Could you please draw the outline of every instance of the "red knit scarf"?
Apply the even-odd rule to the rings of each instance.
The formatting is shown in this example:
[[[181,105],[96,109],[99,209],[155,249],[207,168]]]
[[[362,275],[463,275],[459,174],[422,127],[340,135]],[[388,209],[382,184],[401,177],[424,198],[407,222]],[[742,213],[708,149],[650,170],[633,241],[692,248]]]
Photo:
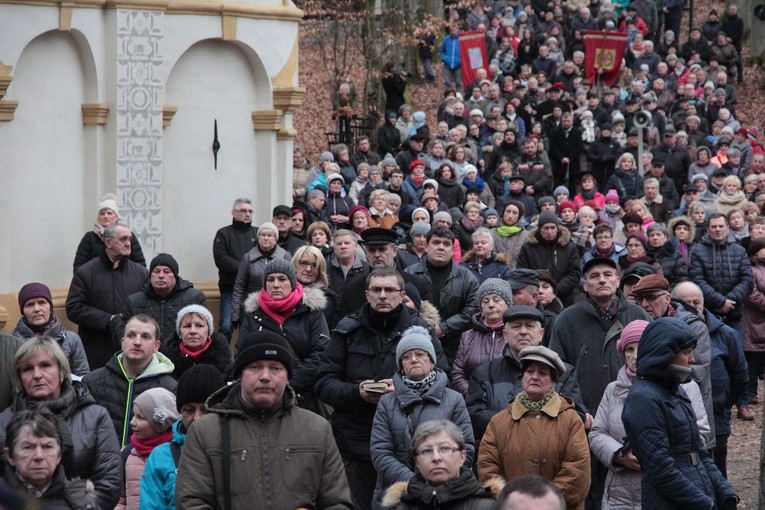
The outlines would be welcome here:
[[[209,349],[212,343],[211,337],[208,337],[205,343],[200,347],[196,349],[192,349],[188,347],[182,342],[180,344],[180,350],[182,354],[196,361]]]
[[[168,428],[168,430],[152,438],[140,439],[133,433],[130,439],[134,448],[139,455],[148,456],[153,450],[157,446],[171,441],[173,436],[172,428]]]
[[[259,293],[258,300],[258,304],[264,313],[280,325],[282,325],[300,303],[303,297],[304,290],[301,284],[297,282],[296,286],[286,298],[281,300],[276,300],[269,295],[264,289]]]

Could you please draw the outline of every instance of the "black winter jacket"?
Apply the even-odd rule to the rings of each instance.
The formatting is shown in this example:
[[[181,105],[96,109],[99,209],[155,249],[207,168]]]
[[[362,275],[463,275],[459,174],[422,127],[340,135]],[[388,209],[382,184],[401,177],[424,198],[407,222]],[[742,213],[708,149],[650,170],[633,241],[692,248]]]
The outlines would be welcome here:
[[[574,303],[579,292],[578,286],[581,273],[581,267],[578,246],[571,241],[571,233],[566,227],[560,226],[556,241],[547,241],[543,239],[537,228],[529,230],[525,244],[521,248],[516,267],[531,269],[546,269],[550,271],[553,277],[557,282],[557,295],[566,307]]]
[[[111,338],[110,325],[111,317],[124,311],[130,295],[140,290],[148,279],[149,273],[146,267],[126,259],[121,260],[115,269],[104,251],[101,255],[79,267],[74,274],[66,301],[66,314],[71,321],[79,325],[78,331],[87,355],[90,368],[95,369],[103,366],[119,348],[117,343]]]
[[[232,224],[218,230],[215,236],[213,244],[213,256],[215,264],[218,269],[219,280],[218,285],[221,292],[233,292],[234,284],[242,257],[257,244],[257,228],[248,223],[232,220]]]
[[[104,251],[104,243],[101,237],[93,231],[89,231],[83,237],[77,249],[73,265],[74,272],[82,265],[89,261],[99,257]],[[146,267],[146,262],[139,242],[135,234],[131,239],[131,251],[130,260]]]
[[[93,483],[100,508],[112,508],[117,504],[123,477],[123,468],[118,440],[106,409],[98,405],[84,384],[66,380],[62,385],[61,397],[51,401],[35,401],[23,394],[17,394],[13,404],[0,414],[0,444],[5,444],[7,426],[14,413],[24,410],[47,409],[63,419],[71,436],[71,470],[68,474],[69,478],[79,478],[89,480]]]
[[[688,280],[688,266],[685,260],[677,249],[677,245],[678,241],[674,238],[670,238],[660,248],[653,248],[649,247],[647,251],[648,256],[658,262],[661,266],[663,276],[669,281],[671,288],[679,283]]]
[[[213,332],[211,336],[212,341],[208,350],[195,360],[180,351],[181,338],[176,334],[167,344],[163,344],[162,351],[174,365],[173,376],[178,380],[184,372],[193,366],[203,364],[208,364],[214,366],[228,380],[230,370],[232,363],[232,354],[228,341],[225,336],[217,332]]]
[[[373,421],[377,406],[362,399],[358,389],[361,381],[392,378],[397,370],[396,348],[404,331],[411,326],[421,326],[429,330],[437,358],[437,366],[448,373],[448,366],[441,344],[419,313],[402,305],[385,315],[390,322],[381,325],[384,315],[373,311],[368,303],[342,320],[333,331],[321,359],[315,391],[320,399],[335,409],[333,417],[333,432],[343,458],[371,461],[370,442]]]
[[[194,288],[191,282],[179,277],[175,286],[167,297],[161,298],[155,292],[150,282],[146,282],[141,290],[129,296],[127,305],[122,314],[122,322],[115,327],[115,322],[112,322],[114,340],[117,344],[123,336],[125,325],[130,318],[139,314],[145,314],[155,319],[160,327],[161,346],[169,342],[176,334],[176,323],[178,312],[184,307],[194,304],[207,307],[206,298],[202,292]]]

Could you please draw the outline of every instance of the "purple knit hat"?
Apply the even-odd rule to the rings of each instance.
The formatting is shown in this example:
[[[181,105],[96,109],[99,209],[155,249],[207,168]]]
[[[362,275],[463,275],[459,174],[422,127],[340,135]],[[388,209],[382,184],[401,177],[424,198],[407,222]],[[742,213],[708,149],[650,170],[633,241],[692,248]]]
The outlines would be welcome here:
[[[616,344],[617,351],[623,356],[627,346],[633,343],[639,342],[643,332],[648,325],[648,322],[644,320],[633,320],[624,327]]]
[[[23,314],[23,309],[26,302],[31,299],[36,298],[43,298],[47,300],[52,308],[53,308],[52,296],[49,288],[44,284],[36,282],[25,284],[18,292],[18,300],[21,313]]]

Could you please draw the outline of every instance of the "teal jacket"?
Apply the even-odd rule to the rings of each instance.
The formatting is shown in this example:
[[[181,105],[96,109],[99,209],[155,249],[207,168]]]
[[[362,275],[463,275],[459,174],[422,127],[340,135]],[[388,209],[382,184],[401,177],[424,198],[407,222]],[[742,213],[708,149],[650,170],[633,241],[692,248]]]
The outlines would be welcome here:
[[[186,438],[185,426],[184,428],[180,419],[172,425],[173,435],[171,442],[162,444],[156,447],[148,457],[140,483],[140,490],[141,496],[139,510],[176,510],[175,496],[176,476],[176,466],[171,449],[171,443],[179,445],[182,451]]]

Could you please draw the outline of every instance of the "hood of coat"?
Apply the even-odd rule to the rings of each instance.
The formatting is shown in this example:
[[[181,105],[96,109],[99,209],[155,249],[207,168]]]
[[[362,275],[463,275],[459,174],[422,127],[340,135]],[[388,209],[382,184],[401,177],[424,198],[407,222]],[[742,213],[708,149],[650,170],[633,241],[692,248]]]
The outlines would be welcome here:
[[[677,245],[678,241],[674,238],[668,238],[666,242],[661,246],[657,248],[653,248],[649,245],[647,253],[657,259],[660,258],[667,258],[674,257],[677,252]]]
[[[60,346],[63,341],[64,341],[65,337],[63,325],[56,316],[53,324],[49,329],[45,331],[45,336],[51,337],[57,340]],[[27,339],[35,336],[35,334],[29,327],[22,316],[17,323],[12,333],[16,337]]]
[[[733,234],[729,233],[723,243],[719,245],[712,240],[709,234],[705,234],[702,238],[701,243],[709,246],[713,246],[724,247],[730,244],[736,243],[736,240]]]
[[[490,256],[485,262],[496,262],[502,264],[509,265],[510,261],[509,257],[503,252],[492,252]],[[475,254],[473,250],[468,250],[462,257],[462,264],[473,262],[475,261]]]
[[[559,231],[557,237],[557,244],[561,246],[565,246],[571,239],[571,234],[569,229],[565,226],[559,225],[558,227]],[[540,237],[536,234],[538,234],[538,227],[534,227],[528,231],[526,238],[526,242],[533,245],[541,244]]]
[[[178,277],[175,286],[171,290],[170,294],[169,294],[163,298],[161,298],[157,295],[152,286],[150,281],[145,282],[142,287],[142,291],[152,298],[156,299],[160,301],[164,301],[170,298],[176,294],[180,292],[194,287],[191,282],[180,277]]]
[[[222,415],[243,417],[254,416],[251,411],[248,413],[244,406],[240,396],[241,390],[241,381],[236,381],[230,385],[226,385],[215,392],[206,400],[205,405],[206,412]],[[281,406],[273,412],[263,413],[268,416],[275,416],[285,412],[295,405],[296,401],[296,394],[294,390],[291,386],[287,385],[283,394]]]
[[[691,345],[695,345],[697,336],[694,332],[683,320],[673,317],[665,317],[649,323],[641,337],[637,362],[636,372],[639,377],[660,382],[670,382],[674,379],[667,373],[667,369],[679,351]]]
[[[173,373],[175,367],[172,361],[161,352],[155,352],[149,364],[146,368],[135,380],[139,380],[162,375],[169,375]],[[118,352],[112,358],[105,366],[111,370],[117,373],[122,377],[126,377],[122,364],[122,352]]]
[[[482,484],[477,481],[469,468],[463,466],[457,478],[447,483],[436,486],[429,486],[419,473],[415,477],[411,482],[402,481],[394,483],[386,490],[382,502],[383,508],[391,508],[396,507],[403,501],[422,503],[424,505],[434,505],[432,498],[436,498],[439,505],[467,497],[471,495],[490,497],[496,500],[505,484],[504,480],[499,477],[493,477]],[[411,484],[413,490],[409,490]]]
[[[439,406],[443,398],[444,391],[448,384],[448,377],[445,372],[440,369],[433,367],[436,374],[436,378],[432,386],[422,395],[420,395],[408,387],[403,381],[401,372],[397,371],[393,377],[396,398],[401,409],[405,411],[415,405],[422,403],[423,401],[432,403]]]
[[[688,238],[692,240],[695,239],[695,235],[696,229],[693,221],[689,218],[685,216],[670,219],[667,225],[667,231],[671,233],[673,232],[677,224],[681,222],[689,227],[690,234]]]
[[[426,300],[422,300],[420,307],[420,314],[430,327],[434,329],[440,324],[441,320],[439,312],[437,308],[430,302]]]
[[[322,290],[318,288],[308,287],[304,287],[304,292],[302,302],[310,311],[321,311],[325,309],[327,305],[327,300],[326,296]],[[259,309],[258,298],[261,291],[257,291],[248,295],[248,296],[244,303],[245,312],[251,313],[256,311]]]

